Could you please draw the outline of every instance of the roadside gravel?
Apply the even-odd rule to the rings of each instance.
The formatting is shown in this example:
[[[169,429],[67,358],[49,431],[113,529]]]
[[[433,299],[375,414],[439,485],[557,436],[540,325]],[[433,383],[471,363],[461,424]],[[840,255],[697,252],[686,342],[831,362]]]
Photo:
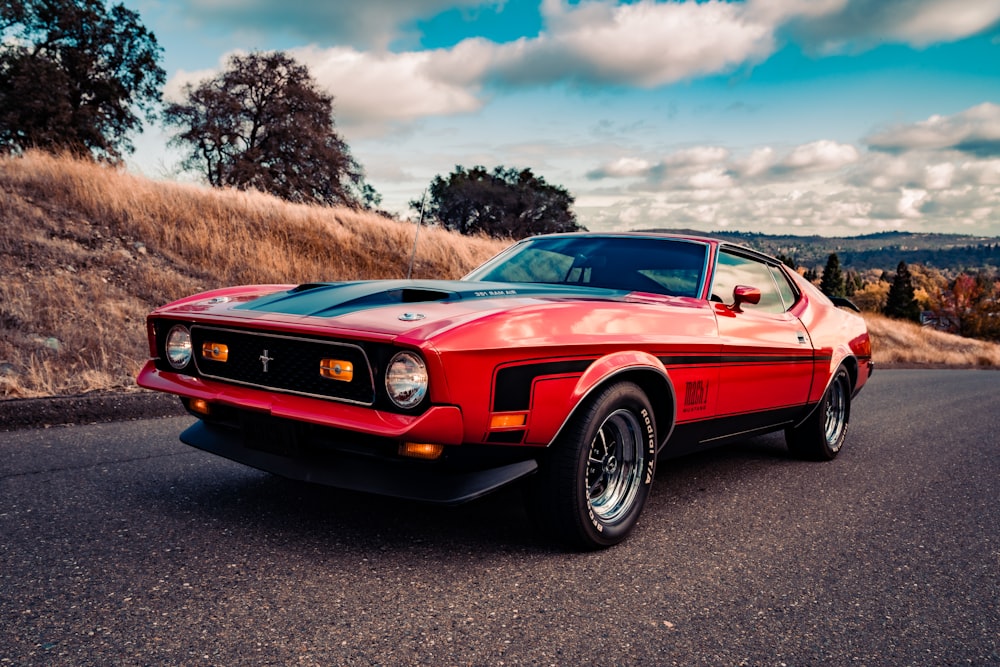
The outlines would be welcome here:
[[[9,431],[69,424],[86,424],[103,422],[124,421],[183,415],[185,411],[176,396],[149,391],[96,392],[81,395],[38,398],[0,400],[0,431]]]

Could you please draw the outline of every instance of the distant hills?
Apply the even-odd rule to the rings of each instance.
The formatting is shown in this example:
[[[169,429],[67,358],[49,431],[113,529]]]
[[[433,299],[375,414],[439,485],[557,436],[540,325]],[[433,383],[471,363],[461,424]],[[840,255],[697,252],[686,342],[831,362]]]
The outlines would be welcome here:
[[[669,230],[730,240],[769,254],[791,257],[798,265],[819,270],[825,265],[830,254],[837,253],[842,267],[858,271],[873,269],[894,271],[900,261],[932,267],[945,272],[959,272],[1000,269],[1000,238],[955,234],[939,234],[889,231],[853,237],[839,237],[776,235],[744,232],[719,231],[708,234],[690,230]]]

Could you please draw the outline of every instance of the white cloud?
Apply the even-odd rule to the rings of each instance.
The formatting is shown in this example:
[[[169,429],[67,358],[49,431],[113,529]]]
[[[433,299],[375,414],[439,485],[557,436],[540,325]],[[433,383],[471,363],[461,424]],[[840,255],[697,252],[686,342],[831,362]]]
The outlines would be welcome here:
[[[866,141],[872,149],[893,153],[902,153],[914,150],[954,150],[985,157],[1000,156],[1000,105],[986,102],[951,116],[934,115],[925,120],[910,124],[892,127],[868,137]]]
[[[903,189],[898,203],[898,210],[901,216],[905,218],[918,218],[922,215],[920,209],[921,205],[925,202],[928,194],[926,190],[918,189]]]
[[[908,16],[899,16],[899,24],[884,26],[888,35],[895,35],[903,41],[919,46],[923,46],[940,41],[951,41],[981,32],[1000,20],[1000,4],[994,0],[937,0],[933,2],[916,3],[915,11],[910,12]]]
[[[427,116],[445,115],[473,111],[481,107],[482,101],[466,86],[434,75],[434,61],[442,53],[436,51],[403,53],[399,54],[363,52],[348,48],[324,49],[309,47],[290,51],[291,55],[308,66],[313,76],[321,86],[334,93],[337,121],[342,125],[360,129],[388,121],[405,121]]]
[[[703,3],[660,3],[644,0],[631,4],[620,5],[604,0],[589,0],[573,5],[563,0],[543,0],[542,11],[547,30],[535,39],[523,39],[497,48],[495,62],[489,74],[495,80],[508,84],[543,84],[562,81],[653,87],[702,75],[728,71],[740,66],[765,59],[774,51],[773,26],[754,20],[744,5],[714,1]]]
[[[786,171],[810,172],[835,170],[857,161],[858,157],[858,152],[856,148],[850,145],[842,144],[827,140],[821,140],[797,147],[777,165],[775,169]]]
[[[729,156],[729,152],[726,148],[717,146],[697,146],[680,150],[670,155],[663,160],[663,164],[667,169],[674,170],[693,167],[697,168],[724,162]]]
[[[1000,21],[1000,2],[995,0],[829,0],[758,0],[756,4],[764,14],[776,21],[784,23],[784,28],[809,50],[820,52],[835,52],[863,50],[885,43],[903,43],[918,47],[925,47],[931,44],[957,40],[984,32]]]
[[[340,127],[351,128],[354,137],[383,132],[388,123],[410,121],[424,117],[470,112],[481,108],[483,102],[464,81],[458,83],[435,75],[435,61],[448,53],[439,51],[411,52],[396,54],[385,52],[363,52],[348,47],[327,49],[305,47],[288,51],[291,56],[306,66],[320,87],[334,94],[335,117]],[[165,97],[169,100],[180,100],[184,86],[189,83],[196,85],[201,81],[219,75],[232,53],[225,55],[218,69],[193,72],[179,70],[165,85]]]
[[[689,187],[698,190],[718,190],[730,188],[735,184],[732,178],[724,169],[718,168],[698,172],[692,175],[688,180]]]
[[[623,157],[589,172],[587,177],[593,180],[598,180],[606,178],[634,177],[646,174],[653,165],[645,159],[629,157]]]
[[[298,0],[291,2],[285,0],[172,0],[190,22],[198,24],[217,23],[227,27],[264,33],[283,32],[303,37],[308,41],[384,50],[393,42],[408,39],[407,26],[417,19],[431,17],[449,9],[503,6],[503,0],[369,0],[358,1]]]
[[[574,5],[565,0],[544,0],[541,7],[545,29],[536,37],[500,44],[480,38],[469,38],[448,49],[394,52],[381,49],[367,51],[348,46],[324,47],[314,45],[289,50],[292,55],[309,65],[314,77],[336,97],[338,120],[344,127],[361,126],[371,132],[381,123],[468,112],[481,108],[493,86],[536,86],[570,82],[582,86],[593,84],[648,88],[730,71],[765,60],[776,48],[776,34],[788,22],[816,21],[821,26],[830,17],[841,23],[867,7],[868,0],[750,0],[746,2],[656,2],[649,0],[620,5],[610,0],[584,0]],[[385,42],[400,24],[454,6],[452,0],[422,0],[413,4],[382,0],[349,4],[312,2],[280,6],[272,0],[213,0],[203,8],[205,16],[230,16],[272,27],[283,22],[337,32],[343,27],[358,24],[359,43]],[[987,148],[1000,154],[1000,106],[984,105]],[[911,1],[912,20],[930,21],[939,8],[928,0]],[[993,16],[987,10],[954,11],[968,31]],[[207,72],[178,73],[171,78],[167,93],[175,94],[181,84]],[[465,0],[459,6],[502,7],[501,1]],[[873,25],[859,20],[867,32],[889,30],[896,23],[882,25],[875,19]],[[870,141],[891,146],[892,131]],[[839,25],[838,34],[851,35],[850,25]],[[884,8],[873,12],[877,16],[899,13]],[[1000,0],[976,4],[1000,7]],[[950,7],[953,0],[938,0]]]
[[[940,163],[925,166],[925,185],[928,190],[941,190],[951,188],[956,170],[956,166],[952,163]]]
[[[616,158],[618,163],[637,167],[619,172],[618,177],[632,176],[632,185],[615,198],[606,192],[599,209],[583,190],[571,189],[578,195],[577,208],[582,221],[592,229],[693,228],[707,230],[736,229],[769,233],[857,234],[903,228],[937,232],[958,229],[981,234],[1000,235],[1000,158],[982,158],[959,151],[915,147],[904,155],[878,151],[861,152],[853,145],[820,139],[779,152],[768,146],[750,148],[746,154],[735,154],[716,146],[684,147],[656,161],[642,154]],[[966,126],[970,119],[991,119],[992,110],[980,106],[935,122],[938,126]],[[969,134],[963,131],[956,134],[963,142]]]

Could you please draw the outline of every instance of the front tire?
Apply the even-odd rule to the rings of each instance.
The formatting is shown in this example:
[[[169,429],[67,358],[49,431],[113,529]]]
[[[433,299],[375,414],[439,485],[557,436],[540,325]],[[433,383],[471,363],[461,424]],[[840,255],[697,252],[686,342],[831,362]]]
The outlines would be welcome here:
[[[644,392],[632,382],[621,382],[603,389],[580,408],[552,446],[533,481],[533,508],[546,532],[573,548],[590,549],[604,548],[621,542],[635,526],[649,493],[655,472],[656,452],[656,426],[651,405]]]
[[[845,368],[840,366],[819,404],[810,416],[799,427],[791,427],[785,430],[786,442],[791,453],[797,457],[809,460],[826,461],[834,459],[840,451],[846,438],[850,416],[851,386],[850,378]]]

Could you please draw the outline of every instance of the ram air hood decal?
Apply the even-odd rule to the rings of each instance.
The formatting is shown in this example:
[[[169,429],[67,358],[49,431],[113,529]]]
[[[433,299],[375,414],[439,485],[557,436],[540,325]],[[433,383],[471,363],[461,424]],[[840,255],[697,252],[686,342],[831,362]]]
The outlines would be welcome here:
[[[315,317],[333,317],[361,310],[411,303],[442,302],[505,298],[619,298],[627,292],[585,287],[529,283],[508,283],[428,280],[423,281],[396,280],[392,281],[370,281],[335,283],[315,283],[300,285],[290,290],[279,292],[235,306],[233,310],[243,310]]]

